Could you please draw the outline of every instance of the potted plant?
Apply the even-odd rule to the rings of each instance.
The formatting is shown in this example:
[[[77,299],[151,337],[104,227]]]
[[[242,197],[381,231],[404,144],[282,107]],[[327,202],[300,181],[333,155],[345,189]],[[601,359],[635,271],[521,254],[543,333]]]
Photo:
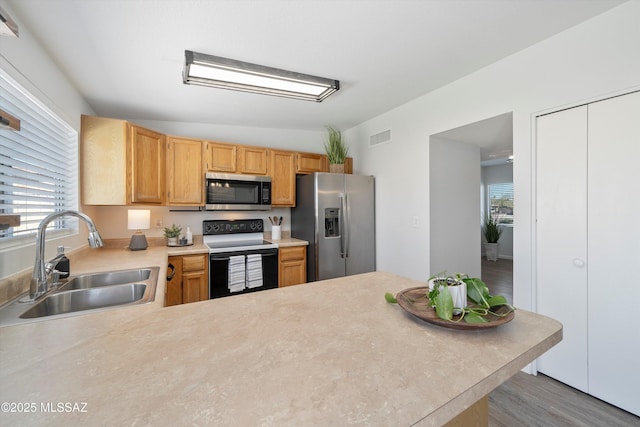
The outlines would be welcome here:
[[[455,277],[451,275],[447,275],[446,272],[430,277],[428,281],[430,298],[435,297],[444,286],[449,292],[451,296],[453,305],[452,312],[455,315],[461,314],[467,305],[467,289],[466,284],[462,279],[462,275],[456,273]],[[435,307],[435,300],[433,306]]]
[[[345,145],[340,131],[330,126],[326,126],[328,132],[324,146],[328,158],[329,164],[330,172],[335,173],[344,173],[344,163],[348,153],[348,146]]]
[[[490,214],[485,220],[482,229],[484,237],[486,241],[485,246],[486,256],[489,261],[498,261],[499,246],[498,242],[503,230],[499,223],[499,217]]]
[[[177,246],[178,243],[177,240],[182,230],[181,226],[177,226],[173,223],[171,227],[165,227],[164,230],[164,235],[167,239],[167,244],[170,246]]]

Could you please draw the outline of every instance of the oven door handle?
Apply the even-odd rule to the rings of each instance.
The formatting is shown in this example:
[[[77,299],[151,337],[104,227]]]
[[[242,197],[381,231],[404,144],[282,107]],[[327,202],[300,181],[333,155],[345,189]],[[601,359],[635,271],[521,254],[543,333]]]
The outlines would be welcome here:
[[[210,260],[213,261],[228,261],[230,258],[230,256],[226,256],[228,257],[210,257]],[[265,257],[277,256],[278,253],[277,250],[272,251],[274,252],[263,253],[259,254],[264,258]]]
[[[263,258],[266,257],[277,256],[277,251],[275,251],[273,252],[265,253],[261,254]]]

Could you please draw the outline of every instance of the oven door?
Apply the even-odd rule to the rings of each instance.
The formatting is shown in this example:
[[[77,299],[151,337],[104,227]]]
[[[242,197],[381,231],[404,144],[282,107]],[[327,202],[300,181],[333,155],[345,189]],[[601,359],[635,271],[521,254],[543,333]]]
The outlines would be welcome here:
[[[270,289],[278,287],[278,248],[273,248],[242,251],[235,251],[210,254],[209,277],[210,299]]]

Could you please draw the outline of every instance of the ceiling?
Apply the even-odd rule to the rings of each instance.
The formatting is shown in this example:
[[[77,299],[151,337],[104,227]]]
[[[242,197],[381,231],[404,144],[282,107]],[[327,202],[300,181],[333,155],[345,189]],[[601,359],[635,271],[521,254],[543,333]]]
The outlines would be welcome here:
[[[449,83],[616,6],[623,1],[613,0],[288,0],[5,0],[13,18],[36,37],[98,115],[130,119],[193,122],[262,127],[320,130],[327,124],[344,130]],[[339,80],[342,89],[321,103],[237,92],[183,84],[181,75],[185,49]]]
[[[483,166],[493,166],[507,163],[508,158],[513,155],[513,126],[512,113],[506,113],[497,116],[469,124],[433,135],[435,137],[446,140],[477,145],[480,149],[481,161]]]

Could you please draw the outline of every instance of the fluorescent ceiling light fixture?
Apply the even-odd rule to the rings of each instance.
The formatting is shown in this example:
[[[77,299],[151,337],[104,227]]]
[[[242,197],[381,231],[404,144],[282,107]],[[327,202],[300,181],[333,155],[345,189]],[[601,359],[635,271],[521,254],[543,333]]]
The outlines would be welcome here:
[[[339,81],[325,78],[248,63],[186,50],[185,55],[185,66],[183,72],[183,83],[188,84],[193,84],[240,91],[315,101],[320,102],[339,89]]]
[[[19,33],[19,30],[17,25],[5,11],[0,7],[0,35],[18,37]]]

